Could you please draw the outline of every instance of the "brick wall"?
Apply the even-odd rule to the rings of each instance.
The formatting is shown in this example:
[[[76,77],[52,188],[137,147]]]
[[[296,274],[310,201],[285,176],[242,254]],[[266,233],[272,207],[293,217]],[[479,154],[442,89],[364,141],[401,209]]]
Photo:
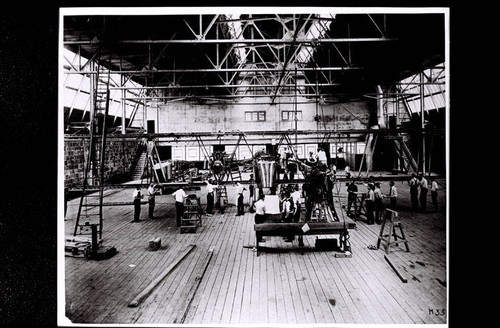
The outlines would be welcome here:
[[[104,176],[106,182],[111,182],[125,178],[130,176],[131,166],[135,156],[137,147],[137,140],[133,139],[108,139],[106,143],[105,172]],[[83,180],[86,157],[88,156],[89,138],[82,138],[80,139],[69,139],[64,141],[64,164],[65,186],[73,186],[82,184]],[[100,156],[98,153],[96,156]]]

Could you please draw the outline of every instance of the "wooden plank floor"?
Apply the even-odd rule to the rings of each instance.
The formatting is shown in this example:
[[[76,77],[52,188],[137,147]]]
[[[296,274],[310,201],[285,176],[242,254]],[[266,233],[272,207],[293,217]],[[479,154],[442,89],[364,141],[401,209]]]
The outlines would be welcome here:
[[[194,233],[180,234],[175,224],[175,210],[171,195],[157,196],[155,219],[147,219],[148,206],[143,204],[140,223],[131,223],[133,216],[133,206],[104,206],[103,246],[115,246],[119,252],[111,258],[99,261],[68,256],[64,258],[65,306],[66,317],[74,323],[111,324],[178,324],[185,313],[184,324],[240,325],[249,324],[445,324],[447,309],[447,228],[445,205],[446,193],[444,180],[439,180],[441,209],[437,212],[420,213],[410,210],[407,182],[397,182],[399,213],[405,233],[409,240],[410,253],[406,252],[403,247],[393,247],[388,257],[398,270],[409,281],[404,284],[384,259],[385,249],[371,250],[367,246],[376,244],[380,225],[366,225],[363,219],[357,221],[357,228],[350,231],[352,258],[335,258],[333,252],[314,250],[316,236],[304,236],[305,252],[300,254],[297,240],[288,244],[279,237],[268,237],[263,251],[258,258],[251,248],[255,243],[253,228],[253,214],[247,213],[243,216],[235,216],[236,209],[233,205],[225,213],[203,218],[203,225]],[[158,286],[137,308],[126,306],[175,260],[191,243],[197,246]],[[65,235],[72,235],[78,207],[78,199],[68,202],[68,212],[65,222]],[[335,186],[337,212],[344,215],[346,199],[346,185],[339,184]],[[105,201],[130,201],[131,190],[107,190]],[[214,253],[200,282],[197,275],[206,260],[208,250],[213,247]],[[155,237],[161,237],[162,247],[156,251],[148,251],[148,241]],[[187,302],[188,292],[199,281],[199,285],[191,304]],[[235,201],[232,185],[228,191],[231,203]],[[383,181],[382,192],[388,193],[388,182]],[[205,202],[205,189],[196,191]]]

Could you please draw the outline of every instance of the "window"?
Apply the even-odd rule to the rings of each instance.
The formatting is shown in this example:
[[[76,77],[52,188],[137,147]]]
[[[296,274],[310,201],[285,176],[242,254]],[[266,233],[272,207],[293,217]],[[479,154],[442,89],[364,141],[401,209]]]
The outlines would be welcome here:
[[[256,121],[266,121],[266,112],[264,111],[246,111],[245,114],[245,121],[249,122]]]
[[[294,121],[295,111],[282,111],[282,121]],[[302,120],[302,111],[297,111],[297,120]]]

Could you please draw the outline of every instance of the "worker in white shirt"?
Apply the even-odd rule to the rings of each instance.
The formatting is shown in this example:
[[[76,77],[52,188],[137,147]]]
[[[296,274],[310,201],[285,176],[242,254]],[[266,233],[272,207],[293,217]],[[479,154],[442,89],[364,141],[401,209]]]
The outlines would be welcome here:
[[[284,199],[283,204],[282,212],[283,222],[287,223],[291,223],[295,215],[295,210],[293,202],[293,200],[290,195],[290,191],[286,191]],[[288,235],[283,236],[284,241],[288,242],[292,242],[293,241],[295,236],[292,234]]]
[[[293,201],[295,209],[295,214],[293,220],[295,222],[299,222],[300,220],[300,201],[301,193],[299,190],[299,186],[297,185],[295,185],[294,190],[291,195],[291,197]]]
[[[131,222],[140,222],[141,202],[141,198],[142,200],[143,196],[141,193],[141,187],[139,186],[137,186],[133,193],[134,214],[134,220]]]
[[[214,189],[218,186],[213,184],[213,179],[210,179],[206,181],[207,187],[207,206],[206,210],[207,216],[211,216],[213,215],[214,199]]]
[[[266,216],[265,196],[262,192],[259,196],[259,200],[255,203],[255,213],[254,220],[255,224],[257,224],[265,222]],[[257,241],[260,242],[264,241],[263,237],[259,237]],[[256,250],[255,247],[254,250]]]
[[[438,211],[438,185],[436,181],[435,182],[435,177],[431,177],[431,197],[433,205],[434,211]]]
[[[325,152],[322,148],[318,148],[317,157],[318,162],[322,163],[326,165],[327,165],[327,157]]]
[[[351,175],[350,171],[350,167],[347,165],[346,165],[344,170],[346,175],[346,178],[349,179],[350,179]]]
[[[181,224],[181,219],[183,215],[184,209],[184,199],[187,198],[187,193],[186,195],[185,191],[181,188],[172,194],[175,200],[176,214],[176,223],[179,228]]]
[[[159,193],[159,190],[154,182],[151,182],[151,183],[147,191],[148,195],[149,213],[148,212],[149,216],[150,219],[154,219],[155,198],[155,194]]]
[[[412,205],[413,210],[418,210],[418,180],[415,173],[412,173],[411,178],[409,181],[410,191],[410,197]]]
[[[421,172],[420,174],[419,172],[418,179],[419,181],[420,193],[419,197],[421,209],[424,213],[426,210],[427,203],[428,183],[426,179]]]
[[[237,212],[236,216],[239,216],[244,215],[243,193],[246,189],[242,184],[238,183],[237,183],[237,192],[238,196],[237,203]]]
[[[388,208],[392,209],[392,210],[396,211],[397,202],[397,198],[398,196],[394,181],[390,181],[390,185],[389,194],[386,196],[390,199],[389,200],[390,203]]]

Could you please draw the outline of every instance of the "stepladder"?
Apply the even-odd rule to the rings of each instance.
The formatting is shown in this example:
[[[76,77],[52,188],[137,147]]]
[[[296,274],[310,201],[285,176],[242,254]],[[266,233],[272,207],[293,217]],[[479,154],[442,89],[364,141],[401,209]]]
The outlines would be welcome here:
[[[410,252],[408,241],[405,236],[402,225],[397,212],[393,210],[385,208],[384,212],[380,230],[377,242],[377,249],[380,248],[381,242],[384,241],[386,246],[386,253],[389,254],[391,246],[399,246],[400,243],[404,244],[407,252]],[[390,238],[393,237],[393,240]]]
[[[181,219],[180,233],[191,231],[192,232],[196,232],[197,228],[202,226],[202,211],[200,202],[200,198],[193,194],[194,195],[189,195],[184,206],[184,210],[183,215]]]

